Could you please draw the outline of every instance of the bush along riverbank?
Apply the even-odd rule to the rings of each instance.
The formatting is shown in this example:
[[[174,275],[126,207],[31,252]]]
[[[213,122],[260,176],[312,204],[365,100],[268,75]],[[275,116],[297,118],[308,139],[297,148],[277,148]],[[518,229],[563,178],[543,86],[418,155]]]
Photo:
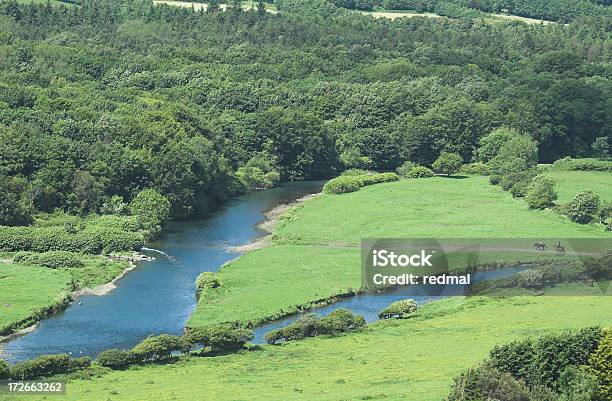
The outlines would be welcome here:
[[[10,366],[0,359],[0,380],[4,379],[23,380],[43,377],[74,372],[92,367],[99,366],[116,370],[125,369],[131,366],[155,363],[172,363],[178,361],[180,356],[190,355],[199,356],[208,356],[235,352],[244,348],[247,342],[253,338],[253,332],[249,329],[237,326],[227,325],[218,325],[200,329],[188,330],[183,336],[176,336],[165,334],[148,337],[129,350],[111,349],[101,352],[93,362],[89,357],[72,358],[67,354],[44,355]]]
[[[238,324],[222,324],[201,328],[187,329],[182,336],[164,334],[148,337],[129,350],[111,349],[100,352],[94,361],[87,357],[73,359],[67,354],[44,355],[10,366],[0,359],[0,380],[5,379],[23,380],[74,372],[92,367],[99,366],[115,370],[123,370],[131,366],[155,363],[173,363],[185,356],[214,356],[237,352],[245,348],[248,342],[253,339],[253,331]],[[292,341],[323,335],[336,336],[360,330],[367,325],[363,316],[355,315],[345,309],[339,309],[322,318],[315,315],[310,315],[284,328],[272,331],[265,337],[268,343],[275,344],[281,341]]]

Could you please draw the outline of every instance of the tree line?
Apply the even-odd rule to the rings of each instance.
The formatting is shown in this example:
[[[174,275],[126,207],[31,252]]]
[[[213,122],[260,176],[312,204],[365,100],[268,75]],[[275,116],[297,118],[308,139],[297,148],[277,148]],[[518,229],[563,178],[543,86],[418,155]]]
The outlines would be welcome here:
[[[145,1],[87,0],[71,7],[0,2],[0,173],[0,186],[5,190],[0,205],[0,224],[26,224],[34,212],[60,209],[76,214],[101,213],[131,202],[141,191],[151,188],[169,200],[171,219],[182,219],[203,214],[231,195],[283,181],[328,178],[350,167],[392,172],[406,161],[429,167],[443,152],[457,153],[465,163],[473,160],[481,139],[500,126],[512,128],[536,141],[539,162],[550,162],[565,156],[590,156],[595,139],[610,136],[610,33],[605,18],[581,18],[568,25],[530,26],[514,22],[490,24],[466,20],[401,19],[395,21],[377,20],[335,7],[325,0],[276,2],[282,13],[274,15],[232,7],[229,11],[200,12]]]

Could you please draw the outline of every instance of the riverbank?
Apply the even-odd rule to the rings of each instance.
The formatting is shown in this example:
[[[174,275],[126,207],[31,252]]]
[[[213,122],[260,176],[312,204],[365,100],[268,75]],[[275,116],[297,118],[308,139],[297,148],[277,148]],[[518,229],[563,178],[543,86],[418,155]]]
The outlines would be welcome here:
[[[0,297],[0,307],[10,309],[19,308],[24,311],[20,315],[26,315],[4,325],[0,333],[0,350],[4,343],[14,338],[28,334],[36,329],[40,321],[66,309],[81,296],[86,295],[102,296],[107,294],[117,287],[117,282],[136,267],[138,262],[153,259],[135,251],[132,255],[112,255],[105,259],[108,263],[101,266],[91,263],[80,269],[88,269],[85,275],[112,266],[116,273],[110,281],[105,282],[109,272],[98,271],[98,276],[87,278],[90,283],[103,282],[95,286],[73,289],[79,282],[75,280],[76,269],[52,269],[41,267],[14,265],[11,258],[3,260],[5,278],[18,280],[20,285],[10,284],[18,294],[12,295],[8,292],[9,283]]]
[[[610,326],[612,321],[608,312],[612,305],[611,297],[516,297],[505,300],[489,298],[453,298],[425,305],[413,319],[380,321],[359,332],[332,338],[318,337],[272,346],[265,346],[216,358],[189,357],[171,365],[151,365],[120,371],[115,371],[86,379],[75,379],[69,383],[70,390],[62,400],[69,401],[112,399],[118,401],[176,398],[182,400],[200,399],[204,393],[208,400],[246,399],[254,401],[281,400],[306,401],[314,400],[329,401],[341,399],[373,399],[419,401],[439,401],[446,396],[453,377],[484,359],[492,347],[519,339],[595,325]]]
[[[230,247],[230,251],[236,253],[242,253],[261,249],[271,245],[273,232],[277,226],[281,218],[285,213],[309,200],[313,199],[321,195],[320,191],[319,193],[306,195],[288,203],[281,203],[270,210],[265,212],[263,221],[257,224],[256,228],[266,234],[246,244],[233,247]]]

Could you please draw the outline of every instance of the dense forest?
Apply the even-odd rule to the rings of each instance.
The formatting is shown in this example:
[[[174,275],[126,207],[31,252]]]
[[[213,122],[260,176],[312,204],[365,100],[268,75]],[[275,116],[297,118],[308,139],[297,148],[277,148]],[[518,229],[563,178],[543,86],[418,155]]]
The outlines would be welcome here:
[[[129,202],[142,190],[151,187],[169,199],[172,219],[183,219],[206,212],[230,195],[243,191],[263,173],[268,181],[328,178],[348,168],[366,168],[381,171],[393,170],[407,161],[429,166],[442,152],[457,152],[466,163],[471,161],[481,138],[503,125],[530,136],[538,143],[539,162],[550,162],[565,156],[590,156],[596,138],[612,136],[611,23],[607,1],[580,1],[599,11],[572,14],[571,24],[528,25],[516,22],[489,22],[476,18],[379,20],[340,8],[325,0],[277,0],[279,14],[243,10],[231,4],[227,12],[201,12],[164,5],[154,6],[151,1],[86,0],[70,7],[0,1],[0,188],[0,224],[25,224],[36,211],[51,212],[56,209],[81,214],[107,211],[114,203]],[[480,0],[487,7],[546,3]]]

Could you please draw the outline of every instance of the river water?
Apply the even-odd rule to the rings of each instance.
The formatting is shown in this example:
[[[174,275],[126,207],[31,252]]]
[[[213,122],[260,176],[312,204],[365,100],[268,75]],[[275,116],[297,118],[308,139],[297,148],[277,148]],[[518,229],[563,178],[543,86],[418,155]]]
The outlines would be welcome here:
[[[194,281],[202,271],[215,271],[225,263],[240,255],[229,251],[230,247],[246,244],[263,234],[255,226],[264,218],[263,213],[280,203],[291,201],[310,193],[318,192],[324,182],[301,182],[284,184],[269,190],[255,192],[231,199],[220,210],[211,214],[204,220],[174,223],[165,229],[160,239],[147,245],[151,250],[143,252],[157,259],[151,262],[143,262],[117,282],[118,287],[105,296],[82,296],[66,310],[42,321],[37,329],[30,333],[13,339],[4,345],[4,358],[13,363],[45,354],[68,353],[74,356],[94,356],[104,349],[115,348],[130,348],[151,334],[181,334],[189,317],[196,305]]]

